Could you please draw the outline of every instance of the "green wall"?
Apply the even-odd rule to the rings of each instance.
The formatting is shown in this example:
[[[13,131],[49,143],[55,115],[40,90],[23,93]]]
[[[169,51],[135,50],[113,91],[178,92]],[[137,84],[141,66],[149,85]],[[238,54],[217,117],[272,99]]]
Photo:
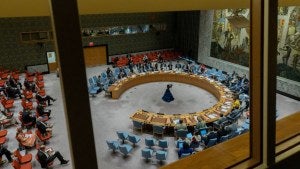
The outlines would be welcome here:
[[[25,69],[25,65],[31,65],[38,64],[47,63],[46,56],[46,51],[53,50],[53,43],[47,43],[43,46],[36,44],[21,43],[20,33],[23,32],[33,31],[50,30],[51,26],[50,25],[50,17],[23,17],[21,18],[1,18],[0,21],[0,66],[9,69],[17,69],[21,70]]]
[[[86,15],[80,17],[82,28],[88,28],[119,25],[128,25],[152,23],[167,23],[167,30],[159,33],[155,32],[127,35],[93,37],[83,38],[83,46],[87,46],[89,42],[93,41],[95,45],[107,44],[109,55],[128,53],[149,50],[168,48],[173,48],[175,44],[174,39],[176,12],[165,12],[163,13],[147,13],[125,14]],[[41,46],[41,45],[34,43],[26,44],[20,42],[20,32],[39,31],[44,31],[51,30],[51,26],[50,17],[20,17],[18,18],[0,18],[0,66],[9,69],[15,69],[24,70],[26,65],[42,64],[47,63],[46,56],[46,52],[54,50],[53,42],[48,42]]]

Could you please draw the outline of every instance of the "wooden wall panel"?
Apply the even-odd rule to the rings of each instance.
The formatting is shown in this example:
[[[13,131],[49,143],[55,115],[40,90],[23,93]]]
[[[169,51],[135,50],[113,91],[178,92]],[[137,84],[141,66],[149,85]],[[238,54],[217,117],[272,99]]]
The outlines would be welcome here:
[[[90,67],[100,65],[106,64],[107,62],[107,57],[106,46],[96,46],[94,47],[85,47],[83,51],[84,51],[84,55],[85,63],[86,67]]]

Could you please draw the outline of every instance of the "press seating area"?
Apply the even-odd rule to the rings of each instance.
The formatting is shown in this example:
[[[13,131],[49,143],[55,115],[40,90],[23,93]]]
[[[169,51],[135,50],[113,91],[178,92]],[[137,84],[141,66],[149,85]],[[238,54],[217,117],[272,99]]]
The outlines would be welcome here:
[[[37,99],[35,97],[38,93],[43,96],[46,96],[45,84],[43,75],[38,72],[32,73],[26,72],[23,74],[15,70],[11,71],[7,69],[0,69],[0,85],[1,91],[0,95],[1,101],[1,107],[0,105],[1,113],[7,117],[3,120],[1,120],[1,127],[3,128],[0,132],[0,146],[3,146],[5,144],[12,144],[8,142],[14,141],[6,137],[8,134],[8,130],[15,132],[18,127],[22,127],[29,134],[35,133],[38,138],[37,144],[48,144],[52,134],[45,135],[41,134],[33,123],[23,123],[22,118],[22,111],[27,110],[36,117],[40,117],[39,116],[36,110],[36,107],[38,103]],[[15,157],[11,164],[13,168],[18,169],[32,169],[32,162],[36,160],[32,158],[32,151],[34,151],[34,148],[26,147],[15,137],[16,141],[19,142],[19,147],[14,147],[14,149],[9,149],[9,151],[13,151],[13,154]],[[9,96],[6,92],[7,86],[11,86],[9,80],[11,76],[16,83],[18,87],[14,89],[19,91],[22,98]],[[23,84],[24,78],[33,86],[32,90],[27,89]],[[48,110],[49,108],[46,102],[44,105]],[[49,117],[45,118],[45,119],[49,120]],[[21,83],[22,87],[18,85]],[[15,133],[10,135],[15,135]],[[38,163],[34,165],[39,165]]]

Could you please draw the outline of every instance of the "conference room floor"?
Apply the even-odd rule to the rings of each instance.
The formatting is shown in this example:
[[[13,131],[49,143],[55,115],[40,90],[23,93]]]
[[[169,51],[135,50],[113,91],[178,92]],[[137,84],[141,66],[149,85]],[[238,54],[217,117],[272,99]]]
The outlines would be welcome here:
[[[172,92],[176,100],[168,104],[161,101],[161,98],[165,89],[167,82],[162,83],[152,83],[140,85],[132,88],[125,92],[119,100],[113,100],[104,96],[103,91],[95,97],[90,97],[90,101],[96,148],[98,164],[99,168],[104,169],[138,169],[142,168],[147,169],[157,168],[161,166],[172,162],[178,160],[177,152],[174,143],[174,137],[163,136],[169,143],[167,160],[161,164],[154,159],[147,163],[141,156],[141,149],[145,148],[144,137],[153,137],[151,133],[144,133],[132,130],[132,122],[128,117],[139,108],[143,108],[149,111],[169,113],[176,111],[192,112],[196,110],[203,109],[210,107],[216,100],[211,94],[196,87],[179,83],[173,83]],[[56,74],[52,73],[44,76],[46,87],[46,93],[58,99],[53,106],[48,107],[52,110],[53,117],[49,122],[54,123],[53,136],[48,145],[61,152],[67,160],[71,158],[68,144],[67,131],[64,112],[61,90],[59,78],[56,77]],[[113,153],[108,149],[105,140],[117,140],[117,136],[116,131],[125,131],[139,135],[142,139],[126,158],[120,152]],[[281,95],[277,93],[277,107],[280,118],[300,110],[300,102]],[[15,138],[16,127],[13,126],[8,128],[8,136],[7,146],[9,150],[15,150],[18,144]],[[87,77],[98,75],[105,70],[107,66],[97,66],[99,67],[87,68]],[[72,164],[61,166],[56,159],[54,169],[61,168],[68,169],[72,169]],[[17,99],[14,110],[15,116],[22,109]],[[41,167],[33,157],[33,168],[39,169]],[[11,165],[7,163],[0,167],[11,169]],[[37,150],[28,150],[35,156]],[[126,144],[132,144],[128,142]]]

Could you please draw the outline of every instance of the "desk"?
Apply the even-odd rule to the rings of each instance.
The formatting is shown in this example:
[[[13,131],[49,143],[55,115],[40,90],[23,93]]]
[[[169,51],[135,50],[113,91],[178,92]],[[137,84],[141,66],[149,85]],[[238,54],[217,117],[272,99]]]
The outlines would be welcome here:
[[[202,111],[192,113],[188,113],[184,112],[180,114],[166,115],[156,114],[158,113],[141,110],[136,111],[129,117],[133,120],[143,122],[147,124],[156,125],[175,127],[174,120],[182,119],[188,126],[195,126],[197,122],[197,117],[201,117],[206,123],[210,123],[219,119],[221,113],[225,115],[231,112],[233,101],[233,95],[231,91],[225,86],[219,82],[213,80],[205,77],[192,74],[182,73],[176,73],[172,71],[170,72],[155,72],[145,73],[137,75],[133,75],[129,77],[125,78],[110,86],[109,90],[112,94],[112,99],[117,99],[128,89],[134,86],[141,84],[152,82],[168,81],[184,83],[193,85],[201,88],[211,93],[219,100],[217,104],[210,108]]]

